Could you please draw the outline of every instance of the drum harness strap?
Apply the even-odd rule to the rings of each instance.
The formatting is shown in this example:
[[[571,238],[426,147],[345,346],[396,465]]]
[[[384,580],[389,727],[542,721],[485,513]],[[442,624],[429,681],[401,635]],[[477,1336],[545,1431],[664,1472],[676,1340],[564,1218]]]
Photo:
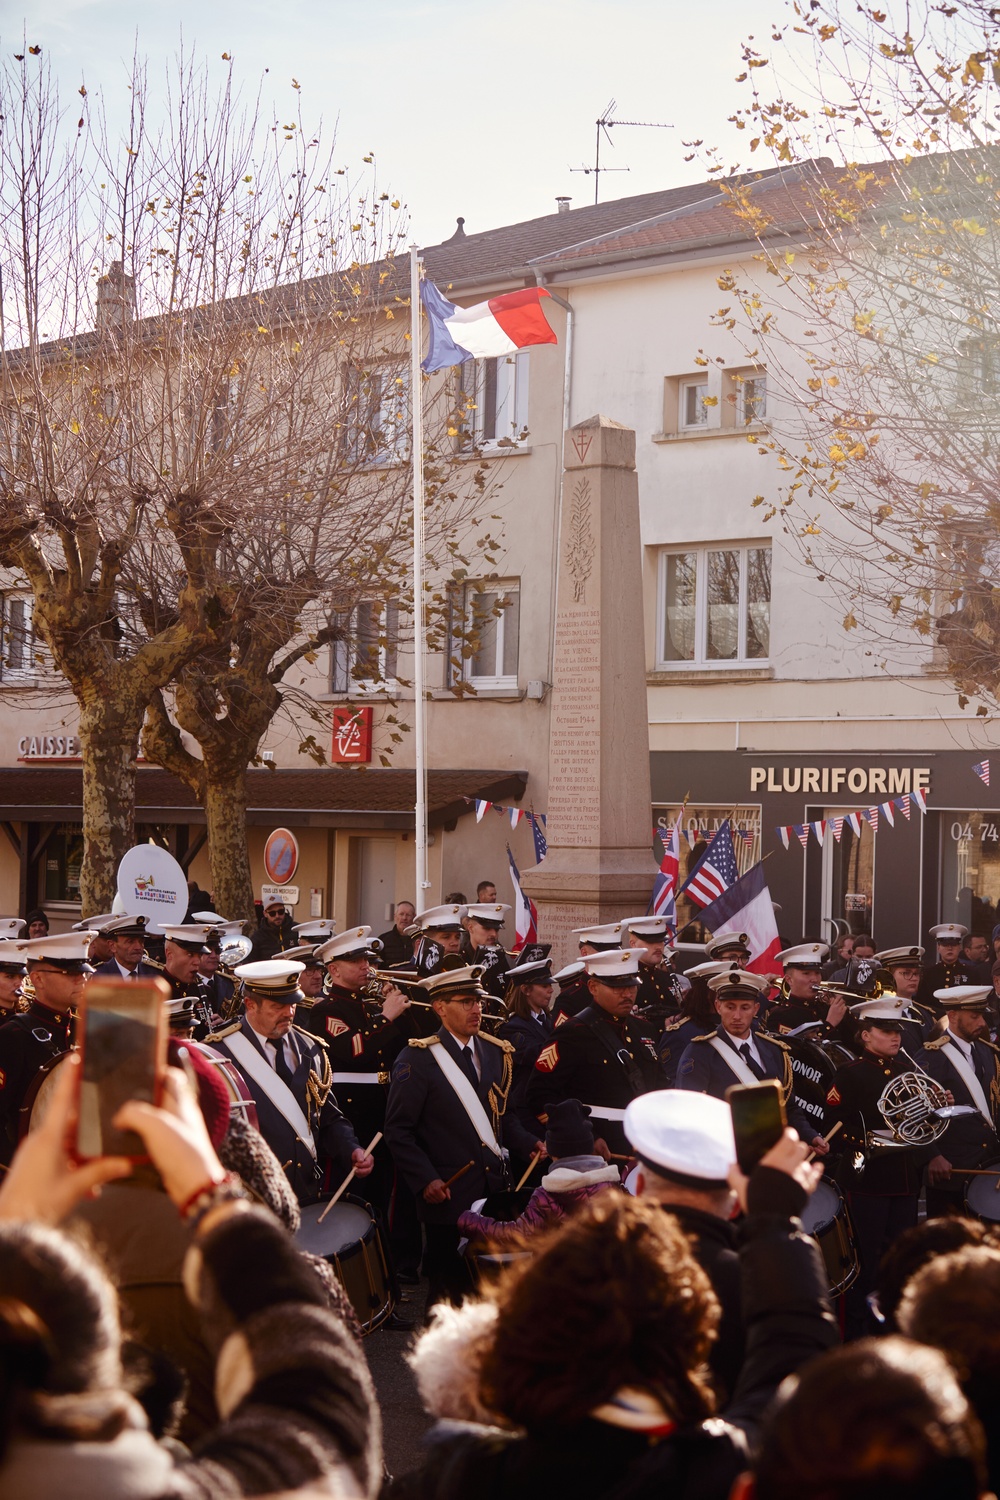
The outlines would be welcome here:
[[[462,1071],[443,1045],[438,1044],[427,1049],[439,1067],[445,1079],[457,1096],[482,1143],[502,1161],[503,1153],[485,1110],[470,1081]]]
[[[291,1090],[252,1043],[239,1031],[226,1037],[222,1045],[228,1049],[239,1064],[261,1088],[271,1102],[292,1128],[315,1160],[317,1156],[317,1150],[310,1124]]]
[[[996,1130],[984,1092],[974,1070],[959,1047],[948,1041],[939,1049],[949,1060],[968,1091],[977,1109],[991,1129]]]

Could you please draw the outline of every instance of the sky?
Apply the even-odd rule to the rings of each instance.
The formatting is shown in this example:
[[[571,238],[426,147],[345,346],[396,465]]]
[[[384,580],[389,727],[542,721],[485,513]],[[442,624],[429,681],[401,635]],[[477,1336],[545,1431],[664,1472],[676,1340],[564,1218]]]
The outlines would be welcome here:
[[[752,34],[766,51],[774,19],[789,17],[783,0],[508,0],[350,0],[172,0],[140,7],[126,0],[0,0],[0,50],[8,58],[26,43],[42,47],[68,100],[83,80],[91,95],[103,88],[111,116],[127,105],[126,75],[135,48],[149,60],[151,79],[161,78],[182,41],[223,74],[229,52],[236,79],[251,96],[259,84],[279,115],[300,103],[306,118],[337,129],[337,155],[352,169],[374,152],[380,185],[408,204],[414,236],[421,244],[437,243],[451,235],[461,214],[467,234],[555,211],[557,195],[570,195],[575,207],[594,202],[594,176],[570,170],[594,163],[596,120],[613,98],[617,119],[672,125],[674,129],[613,128],[613,146],[602,146],[602,164],[630,169],[600,177],[601,201],[699,180],[705,175],[703,162],[685,162],[692,139],[720,144],[731,162],[744,144],[726,120],[746,99],[739,84],[741,39]]]

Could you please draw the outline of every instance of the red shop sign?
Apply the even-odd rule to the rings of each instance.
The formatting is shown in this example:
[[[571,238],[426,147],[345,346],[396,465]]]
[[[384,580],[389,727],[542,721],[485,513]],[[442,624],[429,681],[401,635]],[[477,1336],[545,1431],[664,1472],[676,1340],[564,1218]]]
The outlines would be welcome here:
[[[333,725],[331,759],[334,764],[355,763],[370,763],[372,756],[372,739],[373,709],[371,705],[344,705],[333,708]]]

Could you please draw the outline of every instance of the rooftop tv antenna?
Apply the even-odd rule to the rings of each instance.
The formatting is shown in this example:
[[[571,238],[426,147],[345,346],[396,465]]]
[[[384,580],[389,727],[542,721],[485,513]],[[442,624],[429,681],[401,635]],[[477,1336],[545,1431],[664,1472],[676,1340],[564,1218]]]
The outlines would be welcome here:
[[[599,200],[599,181],[601,173],[629,171],[630,167],[610,167],[601,165],[600,156],[602,132],[607,139],[608,144],[614,146],[610,131],[615,125],[639,128],[658,128],[673,129],[674,125],[656,122],[624,121],[612,117],[617,105],[616,99],[612,98],[596,122],[596,144],[594,165],[571,169],[573,171],[595,176],[595,206]]]

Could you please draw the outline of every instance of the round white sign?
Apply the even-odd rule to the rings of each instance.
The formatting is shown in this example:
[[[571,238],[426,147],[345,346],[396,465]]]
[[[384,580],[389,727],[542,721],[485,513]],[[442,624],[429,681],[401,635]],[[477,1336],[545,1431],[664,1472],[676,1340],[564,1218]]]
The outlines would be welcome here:
[[[184,923],[189,900],[187,877],[179,863],[166,849],[152,844],[143,844],[128,850],[120,863],[117,874],[118,893],[125,913],[131,916],[144,915],[153,930],[158,931],[164,926]]]

